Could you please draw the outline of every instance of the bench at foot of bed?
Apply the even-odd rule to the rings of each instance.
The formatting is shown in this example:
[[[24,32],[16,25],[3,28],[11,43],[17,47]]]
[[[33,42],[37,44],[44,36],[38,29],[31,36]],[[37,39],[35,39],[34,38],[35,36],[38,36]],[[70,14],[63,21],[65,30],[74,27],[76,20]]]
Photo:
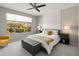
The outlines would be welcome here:
[[[42,44],[34,40],[28,39],[20,41],[22,42],[22,47],[32,54],[34,57],[39,51],[44,50],[42,46],[40,45]]]

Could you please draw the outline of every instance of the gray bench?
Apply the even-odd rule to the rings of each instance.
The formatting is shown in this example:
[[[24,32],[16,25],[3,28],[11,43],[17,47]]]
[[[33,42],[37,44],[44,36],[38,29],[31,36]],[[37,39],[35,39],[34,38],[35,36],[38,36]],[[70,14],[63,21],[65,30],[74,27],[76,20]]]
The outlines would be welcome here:
[[[40,50],[41,52],[42,48],[41,43],[38,42],[34,40],[30,39],[28,39],[20,41],[22,42],[22,47],[28,51],[33,55],[36,55]]]

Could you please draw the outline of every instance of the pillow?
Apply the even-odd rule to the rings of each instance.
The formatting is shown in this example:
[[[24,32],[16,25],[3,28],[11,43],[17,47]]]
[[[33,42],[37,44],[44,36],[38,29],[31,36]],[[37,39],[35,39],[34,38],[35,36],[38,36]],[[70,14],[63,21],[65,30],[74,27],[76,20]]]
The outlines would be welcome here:
[[[56,35],[58,34],[58,30],[48,29],[44,29],[43,32],[43,34],[48,34],[48,31],[52,31],[53,34]]]
[[[49,32],[46,34],[51,35],[54,34],[52,32],[54,31],[48,31]]]
[[[42,33],[45,34],[46,34],[46,29],[43,29]]]
[[[58,30],[53,30],[53,33],[56,35],[58,35]]]

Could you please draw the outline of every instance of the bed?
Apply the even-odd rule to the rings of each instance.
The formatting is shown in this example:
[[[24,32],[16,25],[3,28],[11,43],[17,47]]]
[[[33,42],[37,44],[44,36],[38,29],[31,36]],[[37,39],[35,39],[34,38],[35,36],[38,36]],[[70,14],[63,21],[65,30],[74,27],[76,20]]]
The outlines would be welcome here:
[[[40,42],[42,46],[47,52],[49,54],[50,54],[54,46],[58,43],[59,43],[60,39],[59,35],[58,34],[58,30],[46,29],[41,33],[30,35],[27,37],[25,38],[27,39],[34,40]],[[52,33],[53,31],[53,35]],[[48,32],[49,32],[49,33],[48,34]]]

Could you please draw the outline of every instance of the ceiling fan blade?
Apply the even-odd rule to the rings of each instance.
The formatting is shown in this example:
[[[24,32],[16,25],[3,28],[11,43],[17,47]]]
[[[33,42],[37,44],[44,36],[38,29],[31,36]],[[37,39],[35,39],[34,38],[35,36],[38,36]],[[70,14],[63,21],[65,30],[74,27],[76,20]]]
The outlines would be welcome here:
[[[39,13],[40,11],[36,6],[31,3],[29,3],[30,5],[34,7],[34,9],[38,11]]]
[[[45,4],[43,5],[35,6],[38,8],[46,6]]]
[[[37,3],[34,3],[35,7]]]
[[[30,10],[35,8],[29,8],[26,10]]]
[[[32,6],[35,7],[32,3],[28,3]]]
[[[36,7],[35,9],[39,12],[41,11]]]

